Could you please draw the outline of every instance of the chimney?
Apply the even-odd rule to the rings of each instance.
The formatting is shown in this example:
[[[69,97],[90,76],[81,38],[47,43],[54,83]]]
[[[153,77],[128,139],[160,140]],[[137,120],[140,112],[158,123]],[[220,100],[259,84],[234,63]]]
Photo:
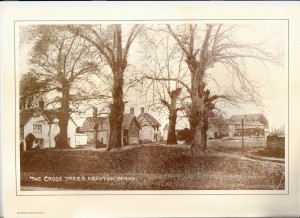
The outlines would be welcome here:
[[[97,118],[97,107],[93,107],[93,118]]]
[[[45,102],[41,99],[39,102],[39,107],[41,110],[45,110],[44,109]]]
[[[144,107],[141,107],[141,114],[144,114]]]
[[[134,107],[130,107],[130,114],[133,114],[134,116]]]

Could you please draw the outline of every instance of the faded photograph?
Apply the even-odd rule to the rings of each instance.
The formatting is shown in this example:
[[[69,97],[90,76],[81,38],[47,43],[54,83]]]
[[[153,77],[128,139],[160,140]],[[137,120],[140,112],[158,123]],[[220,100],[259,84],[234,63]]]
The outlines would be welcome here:
[[[288,38],[288,23],[283,20],[255,20],[246,22],[203,20],[177,23],[109,24],[105,23],[79,24],[50,24],[18,23],[18,61],[17,84],[19,88],[19,119],[16,126],[20,128],[20,133],[17,137],[20,165],[20,191],[107,190],[286,190],[287,184],[286,162],[288,143],[286,138],[288,109],[288,63],[287,58]]]

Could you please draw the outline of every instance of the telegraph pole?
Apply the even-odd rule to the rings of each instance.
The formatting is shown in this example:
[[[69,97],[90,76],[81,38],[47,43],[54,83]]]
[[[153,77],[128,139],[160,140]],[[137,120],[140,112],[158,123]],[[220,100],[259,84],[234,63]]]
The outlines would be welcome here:
[[[244,153],[244,121],[246,118],[246,114],[245,116],[242,120],[241,118],[242,126],[242,150]]]
[[[244,119],[245,118],[241,119],[242,123],[242,149],[244,152]]]

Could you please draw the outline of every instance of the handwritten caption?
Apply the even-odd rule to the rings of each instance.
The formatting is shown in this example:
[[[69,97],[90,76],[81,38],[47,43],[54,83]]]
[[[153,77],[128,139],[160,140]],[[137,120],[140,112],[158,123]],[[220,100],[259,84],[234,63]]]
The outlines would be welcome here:
[[[113,177],[107,176],[109,177],[88,176],[63,176],[65,177],[60,176],[56,177],[46,176],[40,177],[30,176],[29,179],[31,181],[42,182],[61,182],[65,181],[70,182],[125,182],[123,181],[130,182],[137,182],[137,179],[134,177],[127,177],[117,176]]]

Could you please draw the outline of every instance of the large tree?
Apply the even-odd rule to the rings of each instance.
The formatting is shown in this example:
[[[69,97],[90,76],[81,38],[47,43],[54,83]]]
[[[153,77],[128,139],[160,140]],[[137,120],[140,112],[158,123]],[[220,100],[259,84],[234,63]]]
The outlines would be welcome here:
[[[124,101],[123,99],[124,95],[123,91],[124,81],[124,73],[128,65],[127,60],[129,55],[129,51],[132,44],[141,30],[141,25],[134,25],[125,30],[120,24],[115,24],[113,25],[69,25],[69,31],[77,35],[78,35],[95,47],[104,59],[111,70],[113,84],[112,85],[112,102],[110,106],[109,122],[110,126],[110,130],[108,146],[107,150],[109,151],[113,148],[120,148],[122,145],[122,141],[121,137],[124,107]]]
[[[249,77],[245,65],[248,60],[261,62],[270,61],[276,62],[272,55],[261,48],[262,44],[244,44],[235,40],[234,35],[235,27],[221,24],[206,24],[204,25],[190,24],[188,25],[167,25],[167,30],[176,42],[179,48],[183,51],[190,73],[190,79],[191,83],[190,90],[191,103],[189,107],[188,116],[191,131],[192,143],[192,149],[194,146],[201,147],[205,150],[207,146],[207,138],[206,134],[209,124],[209,115],[215,107],[215,104],[218,99],[225,99],[230,100],[234,97],[236,100],[238,98],[244,101],[257,103],[260,99],[259,89]],[[232,85],[232,92],[219,95],[211,93],[207,83],[210,78],[214,79],[216,75],[211,74],[209,68],[215,68],[217,64],[223,65],[223,69],[228,71],[231,75]],[[236,90],[237,84],[239,88]]]
[[[68,123],[72,109],[70,105],[72,101],[77,101],[84,84],[88,79],[88,74],[96,73],[98,71],[99,61],[95,54],[94,49],[87,45],[87,43],[80,37],[76,34],[69,32],[64,25],[38,25],[36,26],[31,26],[22,34],[28,34],[33,41],[33,46],[30,55],[30,64],[40,82],[45,82],[47,85],[47,89],[44,89],[44,92],[51,92],[51,96],[54,96],[51,102],[57,102],[60,106],[57,114],[59,120],[58,124],[60,128],[60,137],[58,145],[59,148],[68,148],[67,135]]]
[[[159,104],[163,105],[167,109],[168,113],[168,132],[167,137],[166,144],[177,144],[176,131],[177,115],[179,111],[183,111],[186,107],[183,101],[187,96],[186,92],[189,91],[189,87],[186,85],[187,81],[185,81],[187,70],[186,66],[183,60],[184,56],[181,50],[178,50],[172,39],[170,40],[168,36],[162,35],[162,39],[158,39],[156,44],[151,43],[146,54],[147,58],[146,64],[143,68],[144,72],[144,77],[151,80],[154,88],[154,92],[153,94],[158,101],[155,105],[157,109]]]

